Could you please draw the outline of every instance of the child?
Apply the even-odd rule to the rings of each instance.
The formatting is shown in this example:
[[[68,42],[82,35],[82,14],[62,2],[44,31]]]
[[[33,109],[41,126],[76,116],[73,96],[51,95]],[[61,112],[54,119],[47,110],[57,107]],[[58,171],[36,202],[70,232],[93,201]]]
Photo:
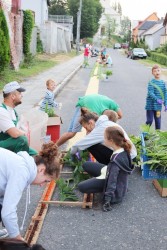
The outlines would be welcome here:
[[[146,107],[145,105],[146,113],[146,124],[151,125],[153,121],[153,117],[155,121],[155,129],[160,129],[161,127],[161,116],[162,104],[164,104],[165,108],[165,113],[167,110],[167,90],[164,81],[160,79],[161,75],[161,70],[159,66],[158,65],[154,65],[152,68],[152,73],[154,77],[148,84],[148,91],[146,101]]]
[[[54,101],[54,95],[53,91],[54,91],[56,87],[56,83],[53,80],[49,79],[50,80],[47,80],[46,84],[47,90],[45,94],[45,96],[41,104],[40,109],[40,110],[45,111],[46,105],[48,105],[48,109],[53,108],[57,108],[57,107],[61,108],[62,104],[63,103],[58,103]]]
[[[117,126],[107,127],[104,134],[105,140],[105,145],[108,147],[113,149],[113,153],[111,157],[110,161],[107,166],[104,165],[97,162],[87,162],[83,164],[83,168],[87,173],[95,177],[82,182],[78,186],[79,190],[83,193],[98,193],[103,192],[103,201],[104,199],[103,207],[103,211],[107,212],[111,210],[111,205],[113,204],[122,202],[124,196],[127,190],[128,175],[132,172],[133,167],[131,161],[130,152],[131,148],[131,144],[124,136],[122,129]]]
[[[90,52],[89,48],[89,44],[86,44],[86,46],[84,50],[84,67],[88,66],[88,59]]]

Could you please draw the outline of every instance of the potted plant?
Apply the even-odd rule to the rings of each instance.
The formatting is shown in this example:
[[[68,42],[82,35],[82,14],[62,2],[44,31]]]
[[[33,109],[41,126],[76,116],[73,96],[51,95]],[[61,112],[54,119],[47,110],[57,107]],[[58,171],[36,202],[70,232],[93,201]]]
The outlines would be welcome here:
[[[106,75],[106,79],[108,79],[111,74],[112,76],[112,71],[111,70],[107,70],[103,73]]]

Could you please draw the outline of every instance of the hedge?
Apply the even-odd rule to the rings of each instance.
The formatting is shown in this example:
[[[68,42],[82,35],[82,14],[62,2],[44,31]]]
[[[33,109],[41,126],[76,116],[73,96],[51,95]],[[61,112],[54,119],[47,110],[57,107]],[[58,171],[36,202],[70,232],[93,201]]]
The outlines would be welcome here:
[[[9,35],[8,28],[5,16],[1,8],[0,11],[0,72],[2,71],[9,65],[10,61],[10,48]]]
[[[166,55],[154,52],[151,52],[151,60],[152,60],[160,64],[167,66],[167,56]]]
[[[34,18],[32,12],[30,10],[26,10],[22,12],[24,13],[23,25],[23,51],[25,55],[26,56],[30,54],[30,45],[32,32],[34,24]]]

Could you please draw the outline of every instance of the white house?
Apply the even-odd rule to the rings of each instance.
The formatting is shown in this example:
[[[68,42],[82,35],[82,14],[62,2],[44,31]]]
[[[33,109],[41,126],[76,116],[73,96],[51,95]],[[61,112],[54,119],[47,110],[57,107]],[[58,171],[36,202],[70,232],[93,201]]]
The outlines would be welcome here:
[[[35,24],[38,26],[40,26],[44,24],[48,19],[48,12],[49,0],[21,0],[21,9],[24,10],[32,10],[34,12],[35,18]]]
[[[104,32],[105,34],[105,28],[107,21],[107,16],[110,19],[114,19],[116,24],[116,30],[115,32],[117,35],[120,31],[121,25],[121,15],[114,10],[111,6],[111,1],[109,0],[100,0],[100,2],[102,6],[104,11],[103,11],[100,21],[99,20],[100,26],[99,31],[98,33],[100,37]]]
[[[142,35],[145,39],[146,44],[148,45],[151,50],[153,50],[159,47],[160,47],[160,42],[161,34],[162,36],[165,32],[165,26],[164,28],[163,23],[161,20],[161,22],[156,24],[151,28],[147,30],[147,31],[142,34]]]

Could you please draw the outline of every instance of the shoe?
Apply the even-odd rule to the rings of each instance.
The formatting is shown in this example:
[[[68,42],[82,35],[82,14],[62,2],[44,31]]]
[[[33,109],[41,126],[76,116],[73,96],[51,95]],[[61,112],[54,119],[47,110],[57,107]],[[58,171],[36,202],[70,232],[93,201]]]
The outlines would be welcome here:
[[[0,239],[8,237],[8,233],[6,229],[4,228],[5,229],[1,229],[0,232]]]

